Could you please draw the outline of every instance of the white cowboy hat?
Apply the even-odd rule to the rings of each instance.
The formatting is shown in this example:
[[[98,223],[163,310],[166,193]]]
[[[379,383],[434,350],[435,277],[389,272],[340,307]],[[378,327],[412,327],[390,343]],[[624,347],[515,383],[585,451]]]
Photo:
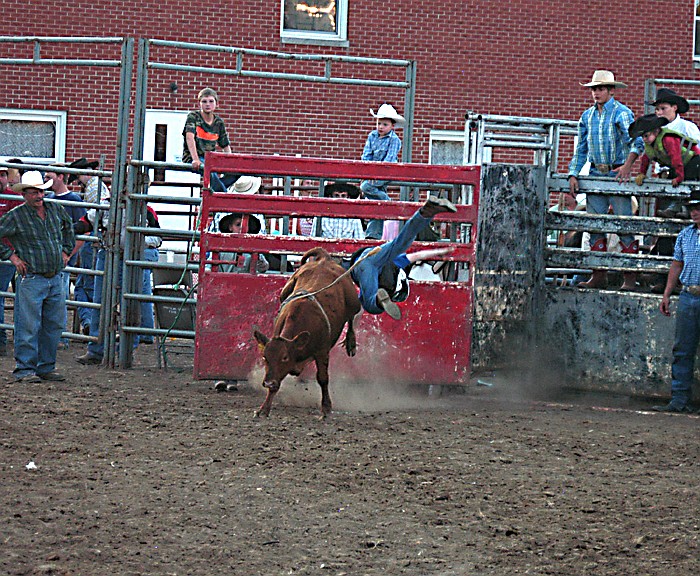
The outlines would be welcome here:
[[[261,186],[262,178],[250,176],[240,176],[234,184],[229,187],[228,191],[243,194],[255,194]]]
[[[42,176],[39,171],[27,171],[22,175],[20,183],[18,183],[12,186],[12,190],[19,193],[28,188],[36,188],[41,190],[45,190],[52,186],[54,180],[50,179],[45,183]]]
[[[593,74],[591,82],[587,83],[580,83],[581,86],[588,87],[592,87],[604,85],[610,85],[616,88],[625,88],[628,86],[621,82],[616,82],[613,73],[607,70],[596,70]]]
[[[405,122],[405,118],[397,113],[394,107],[390,104],[384,103],[379,108],[376,114],[375,114],[374,110],[370,109],[370,112],[373,117],[378,119],[382,119],[384,118],[394,120],[397,127],[402,127]]]

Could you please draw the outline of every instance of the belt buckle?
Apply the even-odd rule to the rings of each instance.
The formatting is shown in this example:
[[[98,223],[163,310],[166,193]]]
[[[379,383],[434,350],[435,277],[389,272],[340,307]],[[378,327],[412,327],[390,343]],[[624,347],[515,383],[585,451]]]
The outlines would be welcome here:
[[[612,166],[608,164],[596,164],[595,166],[596,170],[603,174],[606,174],[610,172],[612,168]]]
[[[687,290],[691,295],[696,296],[700,296],[700,286],[696,285],[692,285],[687,287]]]

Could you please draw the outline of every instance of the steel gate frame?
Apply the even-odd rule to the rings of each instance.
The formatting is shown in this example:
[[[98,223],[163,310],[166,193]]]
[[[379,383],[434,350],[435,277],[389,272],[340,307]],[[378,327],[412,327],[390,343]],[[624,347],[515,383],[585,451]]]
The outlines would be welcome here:
[[[194,375],[198,379],[222,378],[246,380],[257,362],[258,352],[252,336],[253,327],[259,327],[268,334],[279,305],[278,294],[290,275],[273,273],[231,273],[218,271],[218,252],[299,254],[320,245],[335,256],[348,256],[360,247],[380,245],[377,240],[324,239],[315,237],[212,233],[206,230],[207,222],[215,212],[261,213],[271,217],[322,216],[408,220],[420,205],[412,202],[332,199],[328,198],[212,193],[208,187],[210,171],[232,171],[266,177],[285,177],[341,180],[380,179],[422,187],[440,185],[453,200],[470,199],[470,204],[458,203],[458,213],[438,215],[437,222],[446,222],[451,234],[451,240],[436,243],[416,242],[411,250],[448,245],[456,249],[444,259],[467,265],[469,271],[462,280],[449,282],[413,281],[402,322],[364,313],[356,323],[358,338],[358,357],[353,360],[333,351],[333,372],[357,379],[371,377],[426,384],[462,384],[468,382],[470,372],[472,297],[478,210],[480,167],[377,163],[342,160],[209,153],[206,158],[200,233],[201,237]]]
[[[367,58],[327,54],[294,54],[217,45],[140,38],[138,44],[138,59],[136,67],[136,90],[132,157],[124,196],[124,253],[119,265],[123,265],[123,295],[120,333],[119,366],[129,369],[133,364],[133,343],[135,335],[139,333],[140,303],[148,299],[140,298],[140,276],[144,267],[156,268],[141,260],[147,201],[177,203],[172,198],[149,194],[147,172],[149,168],[178,169],[165,162],[143,162],[143,149],[149,70],[166,70],[202,74],[278,79],[318,83],[404,89],[404,115],[406,119],[404,130],[402,158],[406,161],[411,160],[416,86],[416,62],[411,60]],[[172,59],[166,62],[157,62],[151,55],[151,46],[202,52],[233,54],[236,65],[232,68],[220,68],[172,63]],[[252,69],[246,66],[248,56],[299,62],[318,62],[323,64],[323,73],[317,75],[270,72]],[[360,78],[333,74],[335,63],[400,67],[405,68],[405,81],[384,81],[379,73]],[[191,164],[181,164],[180,170],[191,170]],[[153,235],[168,236],[162,232],[148,231]],[[111,351],[116,350],[116,342],[111,341]],[[192,242],[196,239],[196,231],[191,231]]]

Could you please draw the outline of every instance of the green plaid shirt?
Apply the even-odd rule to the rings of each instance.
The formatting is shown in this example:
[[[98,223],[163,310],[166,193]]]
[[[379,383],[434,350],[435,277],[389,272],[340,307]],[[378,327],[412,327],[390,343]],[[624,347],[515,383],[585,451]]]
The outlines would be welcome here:
[[[0,258],[7,261],[14,252],[27,263],[29,272],[33,274],[47,274],[58,273],[64,268],[62,256],[62,252],[71,253],[75,245],[75,241],[71,218],[61,205],[51,202],[45,202],[46,219],[42,220],[35,209],[31,208],[25,203],[11,210],[0,218],[0,238],[8,238],[15,250],[4,244],[0,244]]]

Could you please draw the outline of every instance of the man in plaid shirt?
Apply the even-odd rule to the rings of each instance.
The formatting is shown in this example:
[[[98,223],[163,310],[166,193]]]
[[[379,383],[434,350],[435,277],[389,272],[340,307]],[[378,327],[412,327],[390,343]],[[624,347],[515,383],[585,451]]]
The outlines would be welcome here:
[[[0,259],[10,261],[15,267],[19,276],[16,291],[14,319],[15,325],[14,337],[16,366],[13,373],[16,380],[24,382],[61,381],[65,379],[55,368],[58,343],[66,320],[65,297],[61,272],[67,263],[75,245],[72,220],[63,207],[56,203],[44,203],[45,190],[52,186],[52,181],[44,182],[41,173],[36,170],[23,173],[21,182],[12,187],[13,191],[22,194],[25,203],[12,209],[0,219],[0,238],[10,240],[11,246],[0,242]]]
[[[594,105],[583,113],[578,125],[578,143],[569,166],[568,178],[569,184],[569,193],[575,198],[579,190],[578,175],[587,161],[591,163],[590,176],[614,176],[620,182],[629,180],[633,163],[643,152],[643,143],[639,137],[630,143],[628,130],[635,117],[632,111],[614,98],[614,88],[625,88],[626,84],[616,81],[612,72],[605,70],[596,70],[593,75],[592,81],[582,85],[591,89]],[[587,213],[606,214],[611,206],[615,215],[628,216],[632,214],[631,197],[588,193],[586,201]],[[590,280],[578,285],[587,288],[603,288],[607,286],[607,270],[595,270]],[[631,234],[620,236],[621,252],[635,254],[639,252],[639,244]],[[591,251],[607,252],[607,236],[601,233],[590,233]],[[628,272],[624,274],[624,282],[620,290],[633,290],[636,285],[636,273]]]

